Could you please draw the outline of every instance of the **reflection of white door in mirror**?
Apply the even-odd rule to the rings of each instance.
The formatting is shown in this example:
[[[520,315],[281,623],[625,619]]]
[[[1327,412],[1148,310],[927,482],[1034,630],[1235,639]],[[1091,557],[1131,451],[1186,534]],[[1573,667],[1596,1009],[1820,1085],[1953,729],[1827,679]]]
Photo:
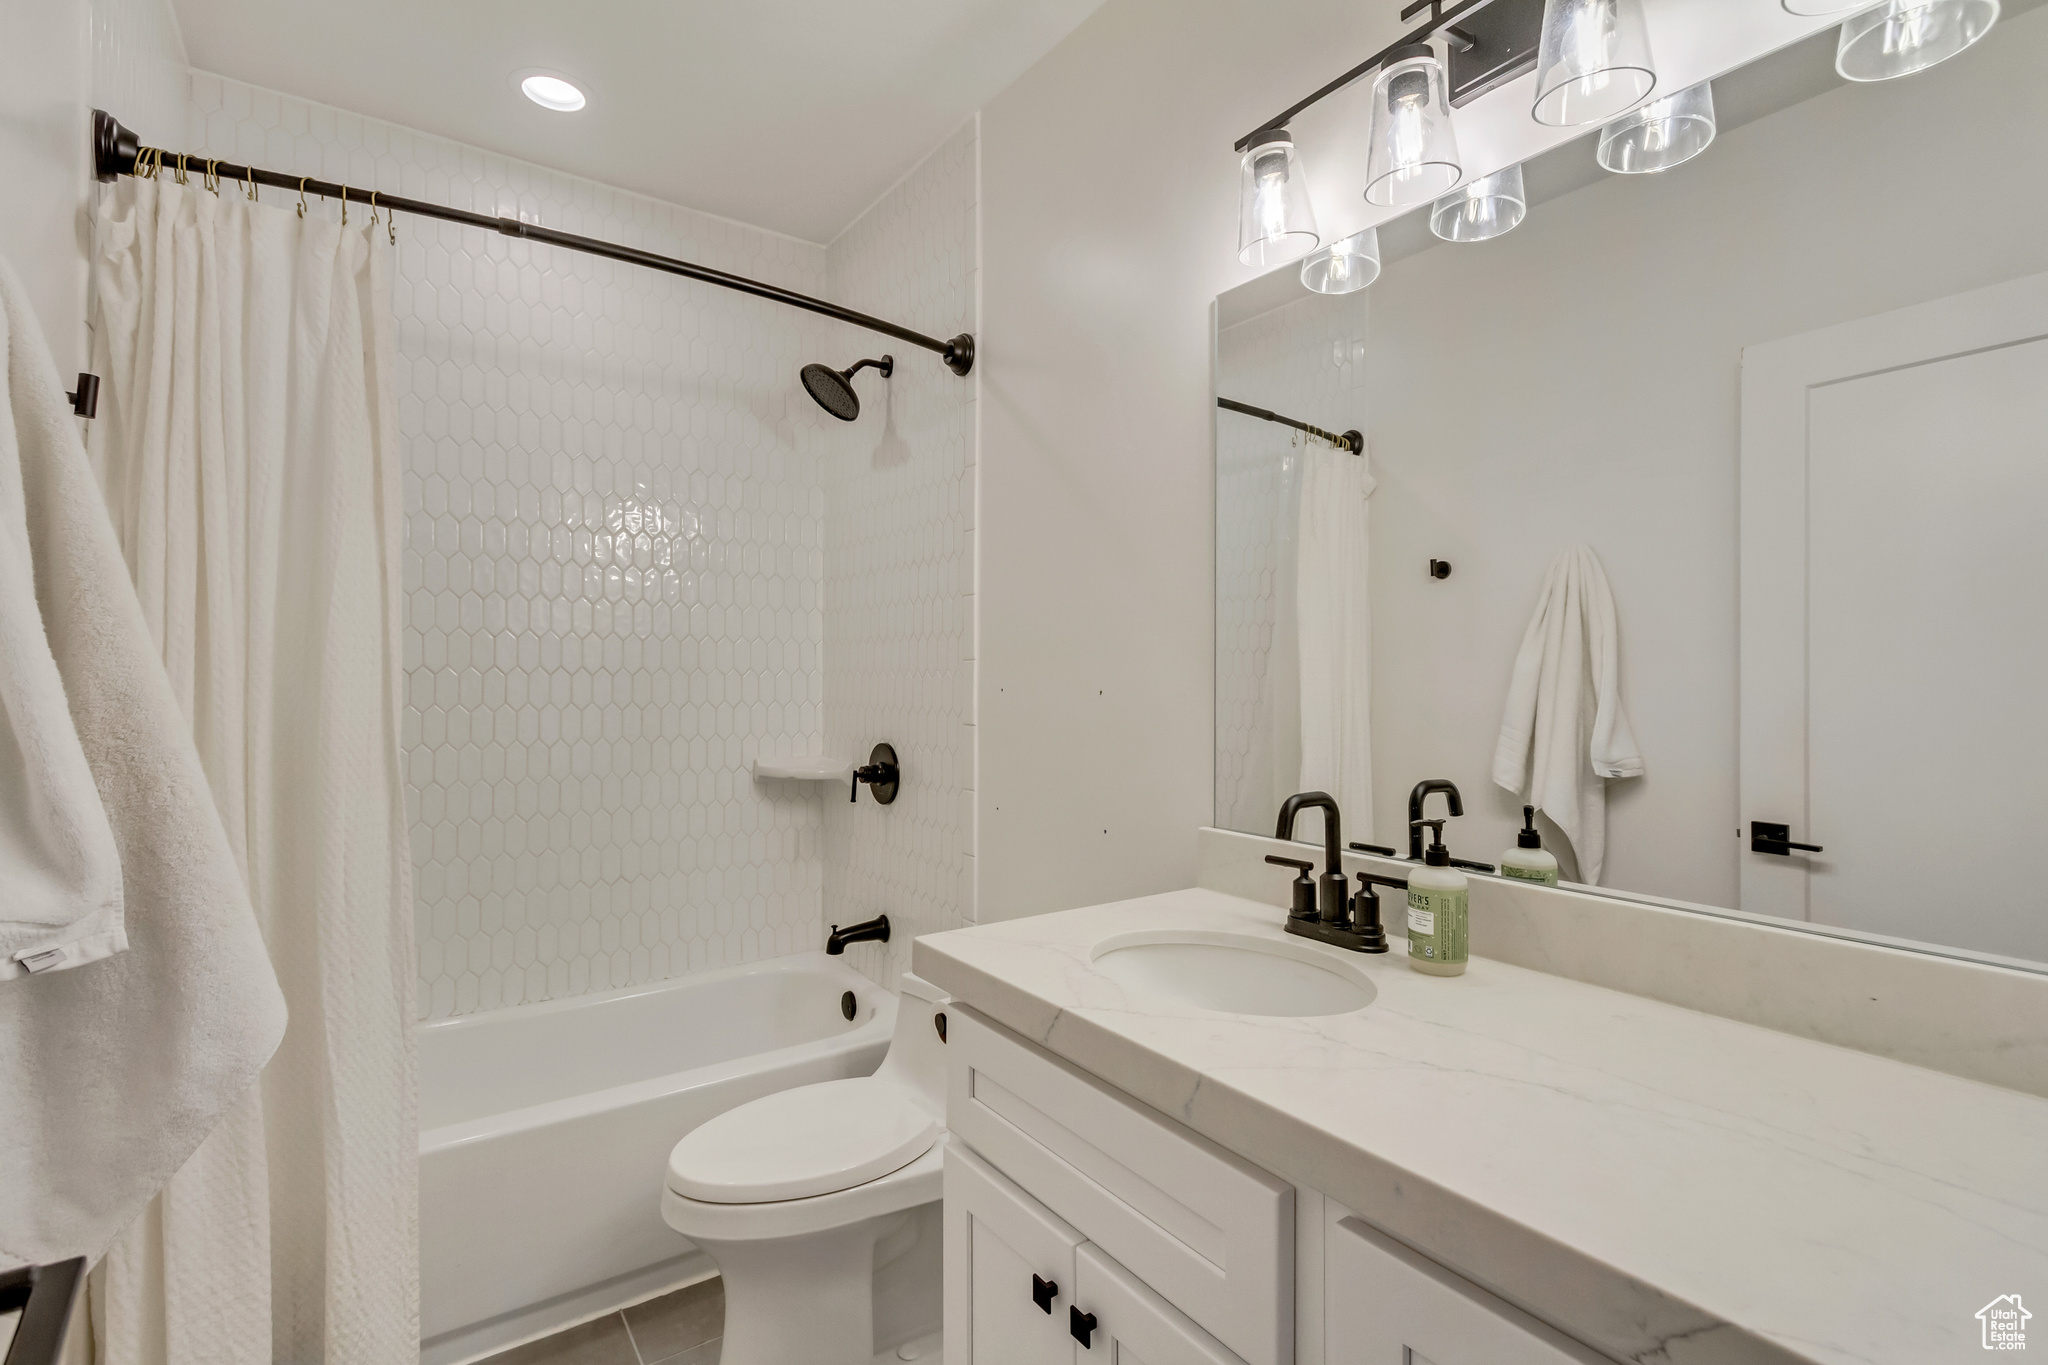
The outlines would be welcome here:
[[[2048,961],[2048,884],[2039,876],[2048,803],[2048,608],[2048,275],[2038,275],[1745,350],[1741,439],[1741,909],[2018,958]],[[1749,822],[1776,821],[1825,852],[1784,856],[1749,851]]]

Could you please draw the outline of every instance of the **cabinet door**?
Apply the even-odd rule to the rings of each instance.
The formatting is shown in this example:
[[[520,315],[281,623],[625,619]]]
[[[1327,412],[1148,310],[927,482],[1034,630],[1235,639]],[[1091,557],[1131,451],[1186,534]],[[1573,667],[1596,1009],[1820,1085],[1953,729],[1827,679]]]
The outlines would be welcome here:
[[[944,1170],[944,1336],[946,1365],[1073,1365],[1076,1347],[1069,1333],[1068,1311],[1072,1302],[1076,1251],[1083,1237],[955,1141],[947,1148]]]
[[[1603,1358],[1351,1216],[1329,1226],[1324,1287],[1327,1365],[1605,1365]]]
[[[1067,1326],[1075,1344],[1075,1365],[1244,1365],[1243,1360],[1091,1243],[1077,1250],[1074,1302],[1067,1310]]]

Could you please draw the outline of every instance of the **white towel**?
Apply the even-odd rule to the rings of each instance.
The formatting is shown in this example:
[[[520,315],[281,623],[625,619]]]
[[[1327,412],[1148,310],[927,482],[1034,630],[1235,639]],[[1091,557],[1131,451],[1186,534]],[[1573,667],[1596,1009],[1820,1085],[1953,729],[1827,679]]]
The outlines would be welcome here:
[[[64,683],[49,644],[40,607],[23,485],[23,440],[15,422],[0,417],[0,983],[33,973],[73,968],[125,950],[119,853],[66,701]],[[32,452],[39,448],[38,425],[73,420],[62,412],[21,414]],[[0,346],[10,358],[9,372],[24,368],[30,358],[12,356],[18,345],[0,315]],[[1,410],[12,407],[16,380]]]
[[[1369,499],[1376,486],[1365,456],[1317,448],[1303,451],[1296,600],[1299,663],[1301,758],[1298,791],[1327,791],[1338,801],[1347,829],[1363,840],[1373,829],[1370,718]],[[1306,824],[1302,838],[1318,837]]]
[[[69,970],[39,973],[0,983],[0,1268],[101,1253],[183,1163],[254,1080],[284,1034],[284,1002],[191,738],[160,661],[53,363],[13,272],[0,261],[0,308],[6,346],[6,408],[0,422],[18,444],[27,543],[48,644],[120,860],[129,950]]]
[[[1599,884],[1604,871],[1607,780],[1641,776],[1645,768],[1625,712],[1620,691],[1618,626],[1612,592],[1601,565],[1588,546],[1574,545],[1563,551],[1551,566],[1515,663],[1493,765],[1494,782],[1541,810],[1563,831],[1575,854],[1582,883]]]

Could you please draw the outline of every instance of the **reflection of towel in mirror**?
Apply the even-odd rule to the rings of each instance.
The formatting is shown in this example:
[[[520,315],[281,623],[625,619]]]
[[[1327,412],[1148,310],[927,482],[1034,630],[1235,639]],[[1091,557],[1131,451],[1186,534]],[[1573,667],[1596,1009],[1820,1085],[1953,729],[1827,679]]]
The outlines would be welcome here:
[[[1599,885],[1604,871],[1607,779],[1642,776],[1644,767],[1620,694],[1618,628],[1612,592],[1601,565],[1588,546],[1574,545],[1563,551],[1551,566],[1515,663],[1493,765],[1494,781],[1546,814],[1570,840],[1582,882]]]

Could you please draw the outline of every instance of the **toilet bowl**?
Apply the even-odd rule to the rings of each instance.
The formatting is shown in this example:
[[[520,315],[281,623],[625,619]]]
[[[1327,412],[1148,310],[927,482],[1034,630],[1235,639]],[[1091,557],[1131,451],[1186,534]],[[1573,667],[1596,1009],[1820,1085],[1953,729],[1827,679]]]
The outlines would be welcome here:
[[[937,1018],[946,999],[936,988],[907,972],[901,979],[895,1032],[880,1069],[871,1077],[826,1082],[779,1092],[730,1110],[687,1134],[671,1152],[661,1198],[663,1219],[713,1257],[724,1279],[725,1317],[721,1365],[869,1365],[878,1345],[878,1317],[898,1336],[936,1327],[938,1206],[945,1130],[944,1044]],[[893,1264],[910,1274],[878,1275]]]

